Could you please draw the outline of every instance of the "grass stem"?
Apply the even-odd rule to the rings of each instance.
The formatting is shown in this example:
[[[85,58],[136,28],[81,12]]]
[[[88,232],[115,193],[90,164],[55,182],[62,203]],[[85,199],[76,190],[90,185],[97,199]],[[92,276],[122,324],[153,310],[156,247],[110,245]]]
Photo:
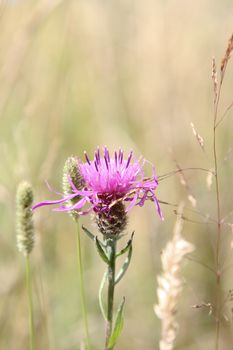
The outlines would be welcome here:
[[[28,301],[29,322],[29,330],[30,346],[30,350],[35,350],[35,336],[34,319],[33,312],[32,293],[32,288],[31,275],[31,271],[30,260],[29,255],[26,255],[25,259],[26,279],[26,285]]]
[[[88,324],[87,315],[87,311],[85,293],[84,287],[83,268],[82,259],[81,244],[80,229],[78,221],[77,223],[76,237],[77,253],[77,263],[78,267],[79,285],[80,300],[81,304],[82,314],[84,322],[85,332],[86,342],[86,346],[87,350],[91,350],[90,340]]]

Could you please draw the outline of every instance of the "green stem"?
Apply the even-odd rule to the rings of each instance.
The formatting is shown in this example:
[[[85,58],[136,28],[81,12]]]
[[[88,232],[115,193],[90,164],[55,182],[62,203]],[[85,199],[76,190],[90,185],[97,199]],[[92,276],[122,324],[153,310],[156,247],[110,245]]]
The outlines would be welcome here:
[[[26,255],[25,259],[26,279],[26,285],[28,301],[29,321],[29,328],[30,346],[30,350],[35,350],[35,333],[34,322],[33,311],[32,296],[32,292],[31,273],[30,260],[29,255]]]
[[[78,266],[79,286],[80,297],[82,313],[85,329],[86,345],[88,350],[92,349],[91,348],[90,343],[89,329],[88,327],[87,314],[86,302],[85,295],[84,287],[83,268],[82,260],[81,245],[81,241],[79,224],[77,221],[77,233],[76,237],[77,243],[77,260]]]
[[[109,238],[106,243],[107,243],[107,250],[109,259],[108,272],[108,289],[107,310],[107,320],[106,327],[105,346],[105,350],[109,350],[113,349],[108,346],[108,345],[110,337],[112,332],[113,314],[114,299],[115,277],[115,271],[116,249],[116,240]]]

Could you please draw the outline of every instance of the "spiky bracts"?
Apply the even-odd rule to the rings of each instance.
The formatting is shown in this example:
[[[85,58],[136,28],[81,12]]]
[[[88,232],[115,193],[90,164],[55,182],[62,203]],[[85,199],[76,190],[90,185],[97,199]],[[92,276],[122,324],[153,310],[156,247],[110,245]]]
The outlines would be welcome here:
[[[97,224],[99,230],[105,237],[106,238],[119,235],[122,231],[123,232],[126,227],[127,223],[127,213],[126,213],[124,204],[122,202],[118,202],[111,207],[108,213],[102,212],[101,211],[96,213],[95,220]]]

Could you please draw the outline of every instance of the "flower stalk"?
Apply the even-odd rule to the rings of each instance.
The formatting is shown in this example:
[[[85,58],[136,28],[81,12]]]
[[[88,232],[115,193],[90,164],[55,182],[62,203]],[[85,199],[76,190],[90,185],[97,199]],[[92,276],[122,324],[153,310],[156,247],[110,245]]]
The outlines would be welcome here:
[[[115,288],[117,284],[122,279],[126,272],[129,266],[131,260],[132,252],[132,243],[134,232],[132,234],[130,240],[126,244],[124,248],[117,252],[117,242],[121,237],[121,235],[114,234],[108,235],[104,235],[104,240],[102,241],[92,234],[89,230],[82,226],[83,230],[87,235],[95,244],[97,251],[99,255],[103,261],[107,266],[107,270],[105,272],[100,285],[99,292],[99,305],[104,319],[106,323],[105,337],[105,341],[104,350],[113,350],[121,333],[123,326],[123,311],[125,302],[125,298],[123,297],[122,301],[118,307],[115,317],[114,315],[114,304]],[[116,275],[116,262],[117,258],[125,254],[127,254],[122,266]],[[107,308],[106,311],[103,300],[103,293],[104,287],[106,282],[108,282],[107,293],[107,300],[106,304]]]
[[[115,275],[116,247],[116,243],[117,245],[116,239],[112,238],[108,238],[106,242],[106,248],[108,255],[109,260],[108,271],[108,286],[107,307],[107,318],[106,325],[105,346],[105,350],[109,350],[111,349],[108,344],[109,344],[109,340],[111,336],[112,331],[113,317],[114,297],[115,281]]]

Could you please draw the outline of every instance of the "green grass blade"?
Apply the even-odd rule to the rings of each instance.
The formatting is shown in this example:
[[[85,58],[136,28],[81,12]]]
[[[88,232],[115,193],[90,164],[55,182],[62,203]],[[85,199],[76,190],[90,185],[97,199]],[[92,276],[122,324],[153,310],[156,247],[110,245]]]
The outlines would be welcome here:
[[[102,294],[103,294],[103,290],[105,283],[107,279],[107,271],[106,271],[103,276],[100,286],[98,296],[99,300],[99,304],[101,311],[102,314],[105,321],[107,321],[107,317],[106,312],[104,308]]]
[[[131,260],[132,254],[132,245],[131,243],[128,253],[128,255],[124,262],[122,267],[118,273],[115,279],[115,285],[122,279],[128,268]]]
[[[100,242],[97,237],[96,235],[95,239],[96,247],[99,254],[102,259],[105,263],[109,265],[109,259],[107,255],[102,247],[101,243]]]
[[[117,314],[114,329],[110,338],[108,344],[109,349],[112,349],[116,343],[122,331],[123,327],[123,310],[125,302],[125,298],[124,297],[117,311]]]

